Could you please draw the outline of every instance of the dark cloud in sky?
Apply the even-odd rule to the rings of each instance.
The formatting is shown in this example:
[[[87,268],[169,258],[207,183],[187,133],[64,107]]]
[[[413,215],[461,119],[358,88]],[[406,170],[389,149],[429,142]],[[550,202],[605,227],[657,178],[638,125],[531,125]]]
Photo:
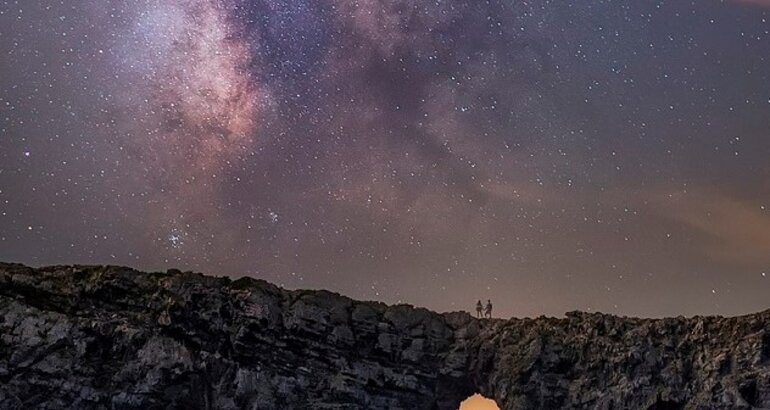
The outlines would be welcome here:
[[[493,298],[501,315],[560,314],[574,308],[632,315],[735,314],[766,308],[770,279],[770,166],[770,16],[760,2],[557,2],[328,0],[319,1],[143,0],[72,3],[0,2],[0,259],[36,264],[71,262],[125,264],[147,269],[184,268],[217,274],[257,276],[290,287],[329,288],[357,298],[413,303],[440,310],[469,309],[478,298]]]

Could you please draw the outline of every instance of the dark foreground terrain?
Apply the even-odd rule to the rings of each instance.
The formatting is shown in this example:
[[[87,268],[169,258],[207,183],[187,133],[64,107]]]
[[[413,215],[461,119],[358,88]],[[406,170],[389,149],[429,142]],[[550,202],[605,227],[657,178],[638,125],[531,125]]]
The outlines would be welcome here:
[[[457,409],[461,400],[476,391],[496,400],[502,409],[711,409],[770,408],[770,311],[737,318],[705,317],[654,320],[621,318],[607,315],[574,313],[560,319],[550,318],[479,321],[464,313],[437,314],[424,309],[357,301],[324,291],[289,291],[252,279],[233,280],[180,272],[146,273],[120,267],[62,266],[34,269],[20,265],[0,264],[0,409],[99,409]]]

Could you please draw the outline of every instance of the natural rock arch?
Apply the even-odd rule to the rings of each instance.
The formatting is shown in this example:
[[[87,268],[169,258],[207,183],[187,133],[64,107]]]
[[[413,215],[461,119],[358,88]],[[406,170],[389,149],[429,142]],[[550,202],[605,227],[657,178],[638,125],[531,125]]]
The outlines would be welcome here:
[[[770,311],[737,318],[704,317],[651,320],[622,318],[598,314],[570,313],[564,318],[478,320],[465,313],[440,314],[409,306],[356,301],[325,291],[288,291],[262,281],[247,279],[233,280],[180,272],[146,273],[118,267],[65,266],[34,269],[20,265],[0,264],[0,408],[50,407],[98,408],[285,409],[297,408],[457,410],[462,400],[477,392],[495,400],[501,409],[600,408],[715,408],[770,407]]]

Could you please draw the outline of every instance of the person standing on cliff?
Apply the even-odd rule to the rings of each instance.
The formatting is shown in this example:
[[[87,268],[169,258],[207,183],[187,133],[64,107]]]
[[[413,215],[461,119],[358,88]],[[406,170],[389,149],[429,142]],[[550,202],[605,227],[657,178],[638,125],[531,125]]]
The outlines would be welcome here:
[[[485,311],[485,317],[488,318],[492,318],[492,311],[493,307],[491,301],[492,300],[488,300]]]
[[[476,306],[477,318],[482,318],[482,312],[483,308],[481,300],[478,300]]]

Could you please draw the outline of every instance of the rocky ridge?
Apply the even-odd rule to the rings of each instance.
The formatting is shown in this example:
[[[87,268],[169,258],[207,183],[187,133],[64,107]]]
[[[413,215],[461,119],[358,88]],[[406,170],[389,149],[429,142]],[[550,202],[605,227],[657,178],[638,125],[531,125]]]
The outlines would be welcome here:
[[[655,319],[622,318],[603,314],[568,313],[565,318],[477,320],[465,313],[440,314],[406,305],[389,306],[374,302],[359,302],[327,291],[289,291],[260,280],[216,278],[188,272],[145,273],[122,267],[84,266],[56,266],[37,269],[15,264],[0,264],[0,409],[161,409],[458,409],[460,401],[476,391],[496,400],[501,409],[736,409],[770,408],[770,311],[734,318],[710,317]]]

